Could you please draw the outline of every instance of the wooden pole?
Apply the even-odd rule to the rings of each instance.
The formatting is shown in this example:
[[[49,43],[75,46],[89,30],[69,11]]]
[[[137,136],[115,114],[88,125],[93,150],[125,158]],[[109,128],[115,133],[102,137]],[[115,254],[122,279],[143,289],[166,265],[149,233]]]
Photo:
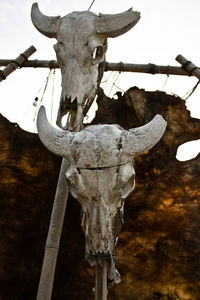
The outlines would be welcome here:
[[[102,265],[97,265],[95,269],[95,300],[107,300],[107,292],[108,294],[107,285],[107,260],[105,259],[102,260]]]
[[[105,71],[110,71],[129,72],[143,73],[152,74],[159,74],[174,75],[178,75],[189,76],[188,73],[181,68],[177,66],[168,66],[156,65],[151,63],[147,64],[137,64],[121,63],[123,62],[117,63],[109,63],[107,62],[105,66]]]
[[[144,73],[151,74],[160,74],[173,75],[192,76],[188,72],[177,66],[161,66],[153,64],[137,64],[121,63],[123,62],[117,63],[112,63],[106,62],[105,67],[105,71],[109,71],[128,72]],[[22,67],[44,68],[50,68],[54,69],[59,68],[59,63],[55,60],[29,60],[24,62]],[[5,66],[9,64],[12,60],[8,59],[0,59],[0,66]]]
[[[31,46],[21,54],[15,59],[13,60],[9,60],[7,66],[2,70],[0,70],[0,82],[6,79],[8,75],[9,75],[17,69],[17,68],[22,67],[22,65],[28,58],[29,57],[35,52],[36,52],[36,48],[33,46]]]
[[[63,158],[60,172],[56,192],[52,212],[48,234],[46,243],[44,256],[42,268],[38,290],[37,296],[36,300],[50,300],[51,298],[53,286],[56,264],[59,247],[62,230],[69,191],[67,182],[65,177],[66,169],[67,171],[68,162]]]
[[[69,189],[65,175],[68,167],[68,161],[63,157],[59,176],[53,206],[49,229],[46,243],[44,256],[40,279],[37,296],[36,300],[50,300],[51,298],[53,287],[56,265],[58,252],[59,250],[60,241],[64,220],[67,202],[69,191]],[[77,133],[80,129],[78,126],[76,130]]]
[[[188,75],[192,76],[190,75],[196,76],[199,80],[200,78],[200,68],[199,68],[194,64],[181,55],[178,55],[176,58],[177,61],[182,65],[182,69],[186,71],[188,74]]]

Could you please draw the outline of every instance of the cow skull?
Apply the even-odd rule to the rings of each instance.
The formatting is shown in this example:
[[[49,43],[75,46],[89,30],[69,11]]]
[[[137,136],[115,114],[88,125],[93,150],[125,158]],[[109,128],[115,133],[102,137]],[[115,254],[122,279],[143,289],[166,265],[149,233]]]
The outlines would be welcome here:
[[[52,17],[43,15],[40,11],[36,2],[32,7],[31,16],[33,24],[41,33],[50,38],[56,38],[57,42],[54,47],[61,70],[62,78],[62,89],[60,103],[57,120],[57,125],[63,128],[71,130],[81,126],[84,114],[84,108],[94,99],[99,81],[98,76],[98,70],[100,65],[105,59],[105,53],[107,49],[107,38],[121,35],[131,29],[140,19],[140,14],[131,9],[123,13],[114,15],[107,15],[99,14],[98,16],[93,13],[88,11],[78,12],[73,12],[61,18],[60,16]],[[62,116],[68,115],[67,125],[62,126]]]
[[[125,199],[130,193],[134,187],[135,172],[133,162],[134,156],[141,154],[154,146],[161,138],[166,128],[166,121],[158,114],[152,121],[145,125],[128,131],[117,125],[97,125],[89,126],[83,130],[77,133],[55,128],[47,120],[44,107],[40,107],[37,123],[39,136],[43,144],[51,151],[55,154],[66,158],[70,162],[66,175],[71,194],[81,203],[83,214],[82,227],[85,234],[86,244],[86,257],[91,265],[97,264],[96,260],[99,253],[110,255],[112,263],[109,272],[109,278],[115,282],[119,282],[119,275],[114,266],[113,259],[116,241],[123,221],[123,207]]]

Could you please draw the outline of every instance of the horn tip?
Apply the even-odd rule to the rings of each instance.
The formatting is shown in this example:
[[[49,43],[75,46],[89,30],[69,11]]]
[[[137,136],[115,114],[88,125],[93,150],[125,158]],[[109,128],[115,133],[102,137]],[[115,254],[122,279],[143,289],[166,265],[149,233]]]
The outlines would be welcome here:
[[[153,118],[157,121],[160,122],[163,126],[164,127],[166,128],[167,124],[167,121],[159,114],[155,114],[157,115]]]
[[[36,8],[38,8],[38,3],[36,2],[35,1],[32,5],[32,10]]]
[[[38,126],[38,121],[40,118],[40,116],[45,116],[46,118],[46,110],[44,106],[42,105],[41,105],[38,112],[37,119],[37,124]]]

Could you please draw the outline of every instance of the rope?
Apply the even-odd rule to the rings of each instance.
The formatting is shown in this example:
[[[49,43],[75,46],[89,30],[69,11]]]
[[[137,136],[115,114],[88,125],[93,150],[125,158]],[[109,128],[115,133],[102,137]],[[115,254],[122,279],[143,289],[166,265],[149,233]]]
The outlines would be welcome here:
[[[112,86],[108,95],[109,98],[110,96],[110,95],[114,86],[116,86],[116,83],[120,75],[120,72],[116,73],[115,72],[115,76],[114,74],[113,79]],[[117,73],[117,77],[116,75]]]
[[[194,92],[197,88],[200,82],[200,80],[198,80],[198,81],[193,88],[189,91],[183,96],[184,100],[187,100]],[[184,98],[185,97],[187,98]]]
[[[161,90],[163,91],[166,85],[169,78],[169,74],[167,74],[167,78],[166,78]]]

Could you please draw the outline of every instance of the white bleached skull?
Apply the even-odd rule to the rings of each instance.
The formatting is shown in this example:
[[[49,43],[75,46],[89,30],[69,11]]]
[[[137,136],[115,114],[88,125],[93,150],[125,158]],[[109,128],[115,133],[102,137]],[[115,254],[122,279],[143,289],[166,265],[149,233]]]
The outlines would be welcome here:
[[[31,15],[32,21],[36,28],[43,34],[48,37],[57,39],[57,43],[54,47],[61,70],[62,78],[62,88],[59,111],[57,121],[57,125],[65,129],[71,130],[81,126],[84,114],[84,111],[94,98],[96,93],[98,82],[101,78],[98,78],[99,74],[98,70],[101,63],[105,61],[105,53],[107,49],[107,38],[112,37],[116,37],[128,31],[137,23],[140,18],[140,14],[131,9],[123,13],[114,15],[105,15],[101,14],[97,15],[89,11],[77,12],[73,12],[61,18],[60,16],[52,17],[46,16],[41,13],[36,2],[32,7]],[[66,125],[62,125],[62,117],[67,114],[68,118]]]
[[[117,125],[97,125],[89,126],[83,130],[76,133],[56,128],[49,124],[46,116],[44,107],[41,107],[38,116],[37,123],[39,136],[43,144],[51,151],[55,154],[66,158],[69,162],[69,166],[66,174],[71,194],[81,203],[83,214],[82,227],[85,234],[86,244],[86,257],[92,266],[96,263],[96,259],[99,253],[108,254],[113,258],[116,243],[123,219],[123,207],[125,198],[130,194],[134,187],[135,172],[133,162],[134,156],[141,154],[153,147],[161,138],[166,128],[166,121],[159,115],[146,125],[128,131]],[[109,275],[110,279],[116,282],[120,279],[112,262]]]

